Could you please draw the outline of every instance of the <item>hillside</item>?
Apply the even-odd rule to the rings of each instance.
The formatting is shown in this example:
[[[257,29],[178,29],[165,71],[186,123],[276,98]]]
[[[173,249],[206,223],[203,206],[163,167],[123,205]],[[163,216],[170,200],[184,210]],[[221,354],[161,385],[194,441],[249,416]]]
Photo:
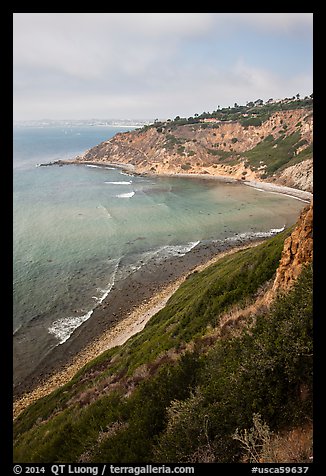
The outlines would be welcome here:
[[[14,426],[14,458],[16,462],[110,462],[114,463],[151,462],[240,462],[244,461],[277,462],[310,462],[312,437],[312,205],[302,213],[296,226],[258,245],[228,254],[203,271],[192,273],[169,300],[166,306],[151,319],[143,330],[121,346],[108,350],[80,370],[70,382],[28,407],[16,420]]]
[[[134,166],[136,172],[142,173],[165,174],[188,173],[230,176],[240,180],[255,180],[271,182],[311,192],[313,188],[313,118],[312,99],[299,101],[291,101],[285,104],[277,104],[250,106],[239,106],[218,111],[211,114],[204,113],[194,118],[177,118],[163,122],[158,122],[127,133],[118,133],[113,138],[94,147],[75,159],[76,162],[85,162],[127,164]]]

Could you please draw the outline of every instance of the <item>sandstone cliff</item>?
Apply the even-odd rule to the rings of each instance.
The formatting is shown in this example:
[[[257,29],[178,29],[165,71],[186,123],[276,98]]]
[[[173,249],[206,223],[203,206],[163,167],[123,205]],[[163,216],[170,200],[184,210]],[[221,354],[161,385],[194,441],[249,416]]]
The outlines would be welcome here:
[[[273,295],[280,291],[288,291],[295,281],[301,272],[303,266],[312,262],[313,256],[313,201],[311,205],[303,210],[299,218],[296,226],[291,235],[285,240],[282,255],[273,285],[272,290]]]
[[[180,123],[176,121],[154,124],[126,133],[118,133],[113,138],[94,147],[81,156],[76,158],[77,162],[85,161],[103,163],[132,164],[138,173],[169,174],[183,173],[221,175],[243,180],[255,180],[273,182],[307,191],[312,191],[312,160],[313,120],[312,109],[303,108],[274,112],[258,125],[247,125],[244,119],[224,121],[216,119],[209,122],[199,121],[195,123]]]

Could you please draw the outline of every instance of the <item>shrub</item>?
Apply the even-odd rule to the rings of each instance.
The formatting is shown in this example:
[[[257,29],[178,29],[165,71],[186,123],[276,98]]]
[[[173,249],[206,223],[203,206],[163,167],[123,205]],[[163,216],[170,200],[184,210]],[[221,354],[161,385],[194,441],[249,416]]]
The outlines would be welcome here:
[[[251,117],[253,118],[244,119],[240,120],[240,124],[245,128],[248,128],[249,126],[253,126],[257,127],[262,125],[262,121],[260,118],[256,117]]]
[[[249,430],[245,429],[240,432],[238,428],[237,428],[232,437],[240,442],[244,450],[247,454],[247,456],[244,462],[257,463],[261,462],[261,453],[263,452],[263,448],[269,447],[270,445],[272,434],[267,424],[261,421],[261,416],[258,414],[253,414],[253,422],[254,426]]]
[[[270,311],[260,315],[255,326],[238,337],[224,340],[218,340],[214,346],[202,359],[204,366],[198,376],[196,389],[191,397],[185,401],[173,404],[168,413],[168,423],[158,442],[156,449],[156,457],[168,461],[190,462],[200,449],[209,447],[214,454],[214,462],[225,462],[240,461],[244,458],[257,462],[271,454],[276,445],[273,432],[299,424],[312,417],[312,272],[309,265],[302,273],[295,286],[288,295],[280,296]],[[304,399],[300,389],[305,386]],[[253,420],[255,425],[247,431]]]
[[[245,429],[242,431],[236,430],[233,436],[234,439],[240,441],[244,451],[243,462],[264,463],[297,463],[302,462],[311,463],[312,447],[312,429],[310,425],[305,425],[280,434],[276,434],[270,431],[269,427],[266,423],[262,422],[259,414],[253,414],[253,427],[249,430]]]

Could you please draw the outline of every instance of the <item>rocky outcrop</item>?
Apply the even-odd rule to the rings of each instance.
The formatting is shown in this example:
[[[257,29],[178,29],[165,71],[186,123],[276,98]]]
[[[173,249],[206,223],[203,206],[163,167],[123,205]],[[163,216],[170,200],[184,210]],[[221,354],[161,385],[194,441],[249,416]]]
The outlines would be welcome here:
[[[309,159],[289,167],[288,167],[283,171],[279,174],[275,181],[279,184],[291,187],[310,192],[313,192],[313,159]]]
[[[310,206],[305,208],[302,212],[295,228],[289,237],[285,241],[281,258],[271,292],[274,295],[281,291],[288,291],[297,278],[300,274],[303,266],[312,262],[313,256],[313,201]]]

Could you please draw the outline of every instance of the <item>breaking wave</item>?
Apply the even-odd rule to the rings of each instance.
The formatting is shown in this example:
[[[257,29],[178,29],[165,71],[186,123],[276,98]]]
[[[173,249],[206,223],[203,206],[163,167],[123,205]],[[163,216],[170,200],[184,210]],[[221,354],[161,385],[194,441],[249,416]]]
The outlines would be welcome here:
[[[285,230],[285,225],[281,228],[274,228],[267,231],[250,232],[246,232],[235,235],[232,236],[224,239],[225,242],[235,242],[241,240],[247,240],[255,238],[266,238],[274,236],[276,234],[280,233]]]
[[[120,258],[116,262],[114,270],[107,288],[103,289],[98,289],[101,293],[100,297],[93,296],[96,302],[96,304],[91,310],[84,314],[80,316],[70,316],[58,319],[54,321],[48,329],[48,332],[56,337],[59,341],[57,345],[60,345],[67,341],[76,329],[89,319],[93,313],[96,307],[104,301],[112,289],[115,283],[116,274],[120,263]]]
[[[134,190],[133,192],[131,192],[119,194],[116,195],[117,198],[130,198],[134,196],[135,194]]]
[[[132,184],[132,181],[107,181],[103,183],[106,183],[104,184],[120,185],[128,185]]]

